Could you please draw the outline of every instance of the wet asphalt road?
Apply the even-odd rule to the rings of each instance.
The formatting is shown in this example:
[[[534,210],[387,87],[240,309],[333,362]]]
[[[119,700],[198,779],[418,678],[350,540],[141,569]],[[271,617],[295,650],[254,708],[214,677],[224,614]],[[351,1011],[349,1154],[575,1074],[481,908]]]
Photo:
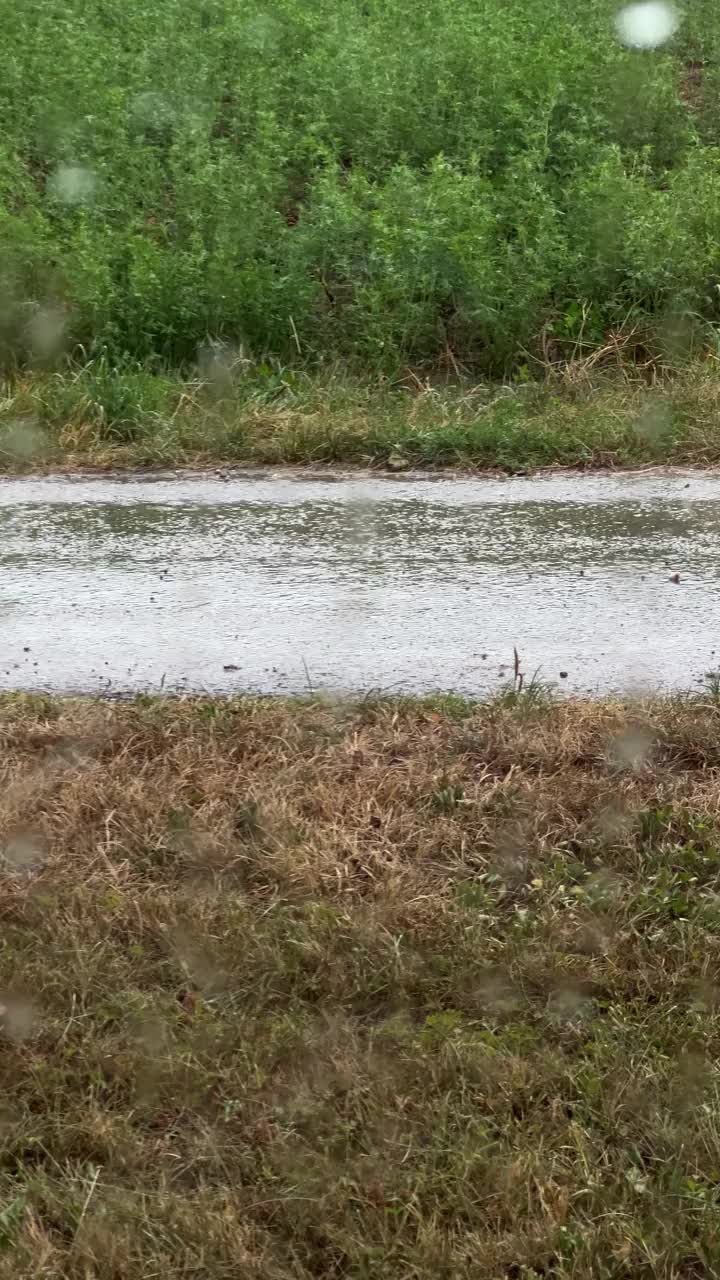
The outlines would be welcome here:
[[[137,689],[254,690],[273,692],[455,689],[467,693],[488,692],[509,678],[515,645],[528,678],[534,671],[570,692],[695,687],[720,659],[720,474],[678,472],[501,479],[313,478],[292,475],[219,478],[103,479],[32,478],[0,481],[0,687],[125,693]]]

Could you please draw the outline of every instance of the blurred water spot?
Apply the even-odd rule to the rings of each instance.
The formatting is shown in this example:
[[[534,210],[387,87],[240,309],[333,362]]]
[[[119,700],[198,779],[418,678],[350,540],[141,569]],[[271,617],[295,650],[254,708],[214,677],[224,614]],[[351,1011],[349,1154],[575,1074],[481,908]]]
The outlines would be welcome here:
[[[716,1014],[720,1009],[720,988],[713,982],[703,979],[695,985],[692,992],[691,1007],[698,1012],[703,1013]]]
[[[13,1108],[6,1102],[0,1104],[0,1137],[5,1138],[10,1135],[15,1127],[21,1120],[22,1114],[19,1108]]]
[[[525,882],[527,875],[528,853],[528,837],[522,826],[500,831],[497,836],[493,860],[494,869],[498,875],[506,884],[516,886]]]
[[[702,1089],[709,1080],[711,1067],[706,1056],[702,1049],[690,1046],[681,1052],[677,1061],[677,1080],[681,1084],[683,1092],[689,1091],[694,1092]]]
[[[244,35],[246,47],[254,52],[264,52],[273,44],[277,42],[282,32],[282,26],[275,18],[268,14],[259,14],[249,20],[244,27]]]
[[[0,1029],[5,1036],[18,1044],[28,1038],[36,1027],[38,1022],[37,1012],[30,1000],[22,996],[0,993]]]
[[[378,530],[378,517],[377,504],[358,498],[347,503],[347,521],[346,532],[347,542],[351,545],[362,546],[372,541]]]
[[[245,356],[242,347],[219,340],[210,340],[198,348],[197,359],[199,376],[216,392],[223,392],[230,389],[235,381],[249,366],[250,362]]]
[[[602,868],[588,877],[583,886],[585,898],[599,907],[609,906],[622,897],[625,887],[623,880],[619,874],[607,868]]]
[[[59,166],[48,182],[48,190],[51,195],[62,202],[73,205],[80,205],[91,200],[96,190],[97,184],[96,175],[85,166],[64,164]]]
[[[665,315],[658,327],[658,336],[666,360],[675,365],[700,355],[706,344],[706,338],[698,317],[685,311],[674,309]]]
[[[159,1058],[165,1056],[169,1047],[169,1036],[166,1022],[157,1014],[150,1012],[146,1012],[135,1020],[132,1029],[135,1037],[150,1058]]]
[[[568,1025],[578,1024],[589,1020],[592,1016],[594,1009],[594,1003],[592,999],[576,988],[569,986],[558,988],[549,995],[547,1005],[548,1016],[557,1023]]]
[[[620,798],[609,803],[598,811],[595,817],[595,826],[598,836],[604,841],[611,843],[624,840],[632,830],[634,823],[633,815],[626,807]]]
[[[634,726],[628,726],[625,730],[612,739],[610,745],[610,754],[611,762],[619,769],[634,771],[640,769],[648,759],[652,751],[653,743],[652,738],[645,728]]]
[[[477,997],[479,1005],[498,1015],[508,1014],[517,1010],[521,1003],[520,994],[511,984],[507,977],[499,973],[485,975],[480,981],[477,990]]]
[[[47,749],[44,755],[44,764],[50,770],[80,769],[88,767],[93,761],[94,757],[84,744],[69,739],[60,742]]]
[[[135,1096],[138,1102],[148,1103],[155,1099],[162,1084],[163,1065],[169,1057],[172,1049],[172,1041],[168,1027],[164,1019],[152,1010],[146,1010],[131,1020],[129,1029],[139,1051],[135,1072]]]
[[[40,307],[36,308],[27,325],[28,340],[32,355],[42,360],[48,359],[59,352],[63,345],[67,324],[67,316],[64,308],[53,306]]]
[[[222,986],[223,976],[213,956],[203,942],[180,929],[175,929],[172,940],[176,959],[192,986],[205,993],[210,993]]]
[[[172,105],[162,93],[152,90],[148,90],[137,95],[133,98],[130,107],[132,116],[136,122],[161,127],[170,125],[173,121],[176,113]]]
[[[651,406],[640,415],[633,425],[633,433],[641,440],[648,443],[658,443],[668,436],[672,429],[672,412],[670,406],[665,403],[658,403]]]
[[[44,452],[47,445],[47,435],[34,417],[28,416],[7,421],[4,425],[0,439],[0,451],[6,456],[11,456],[20,460],[26,460]]]
[[[678,13],[674,6],[661,0],[648,0],[644,3],[637,3],[626,6],[616,16],[616,30],[621,41],[630,47],[648,49],[659,47],[669,39],[677,30],[679,23]]]
[[[590,917],[581,926],[578,936],[578,945],[583,954],[594,955],[606,955],[612,945],[612,930],[609,922],[598,918]]]
[[[5,844],[2,850],[2,854],[5,861],[11,869],[17,872],[29,872],[42,865],[46,857],[46,850],[42,839],[36,832],[17,832]]]

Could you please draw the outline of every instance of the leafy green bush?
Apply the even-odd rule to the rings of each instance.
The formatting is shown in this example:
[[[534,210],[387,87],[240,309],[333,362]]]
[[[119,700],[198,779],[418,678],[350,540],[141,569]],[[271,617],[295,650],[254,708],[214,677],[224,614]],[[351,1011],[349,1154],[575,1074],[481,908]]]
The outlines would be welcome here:
[[[0,117],[0,357],[6,366],[35,358],[26,319],[40,308],[63,311],[62,356],[80,344],[87,355],[106,353],[119,364],[152,357],[187,366],[208,338],[225,339],[252,355],[316,361],[337,355],[379,369],[446,358],[482,372],[501,373],[523,363],[549,330],[574,334],[581,314],[584,338],[598,340],[631,318],[651,332],[677,307],[711,325],[717,314],[718,119],[713,64],[720,45],[720,17],[703,1],[703,23],[694,11],[664,51],[625,50],[614,35],[615,2],[452,0],[222,0],[0,0],[5,55]]]

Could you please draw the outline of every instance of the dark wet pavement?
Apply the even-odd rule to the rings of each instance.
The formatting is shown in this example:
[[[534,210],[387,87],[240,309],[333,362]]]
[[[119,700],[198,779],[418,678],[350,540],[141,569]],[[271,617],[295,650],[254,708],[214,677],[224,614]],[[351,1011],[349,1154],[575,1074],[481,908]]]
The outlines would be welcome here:
[[[455,689],[472,694],[494,689],[510,676],[515,645],[525,670],[575,692],[694,686],[720,662],[720,474],[653,473],[501,479],[315,478],[289,476],[165,479],[21,479],[0,481],[0,686],[10,688],[125,692],[138,689],[260,690],[273,692]]]

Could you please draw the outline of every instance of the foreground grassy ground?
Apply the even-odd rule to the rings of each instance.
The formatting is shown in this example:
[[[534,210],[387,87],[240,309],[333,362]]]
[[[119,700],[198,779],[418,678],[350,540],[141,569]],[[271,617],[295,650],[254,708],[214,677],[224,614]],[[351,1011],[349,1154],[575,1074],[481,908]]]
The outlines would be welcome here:
[[[9,380],[0,392],[0,471],[17,472],[58,468],[192,467],[225,464],[337,464],[391,469],[449,467],[517,472],[546,467],[623,467],[662,463],[707,465],[720,464],[720,378],[715,360],[694,363],[675,375],[655,369],[648,384],[636,367],[620,365],[598,373],[591,357],[549,371],[543,380],[498,385],[423,377],[409,371],[394,381],[354,377],[339,367],[318,375],[273,365],[258,365],[247,371],[219,364],[193,379],[109,368],[102,362],[92,362],[70,373],[28,375]]]
[[[0,814],[2,825],[0,1276],[92,1280],[347,1277],[642,1280],[687,1280],[720,1275],[719,964],[720,958],[720,707],[716,695],[630,706],[537,700],[532,691],[485,705],[444,701],[346,704],[140,699],[123,705],[6,695],[0,704]]]

